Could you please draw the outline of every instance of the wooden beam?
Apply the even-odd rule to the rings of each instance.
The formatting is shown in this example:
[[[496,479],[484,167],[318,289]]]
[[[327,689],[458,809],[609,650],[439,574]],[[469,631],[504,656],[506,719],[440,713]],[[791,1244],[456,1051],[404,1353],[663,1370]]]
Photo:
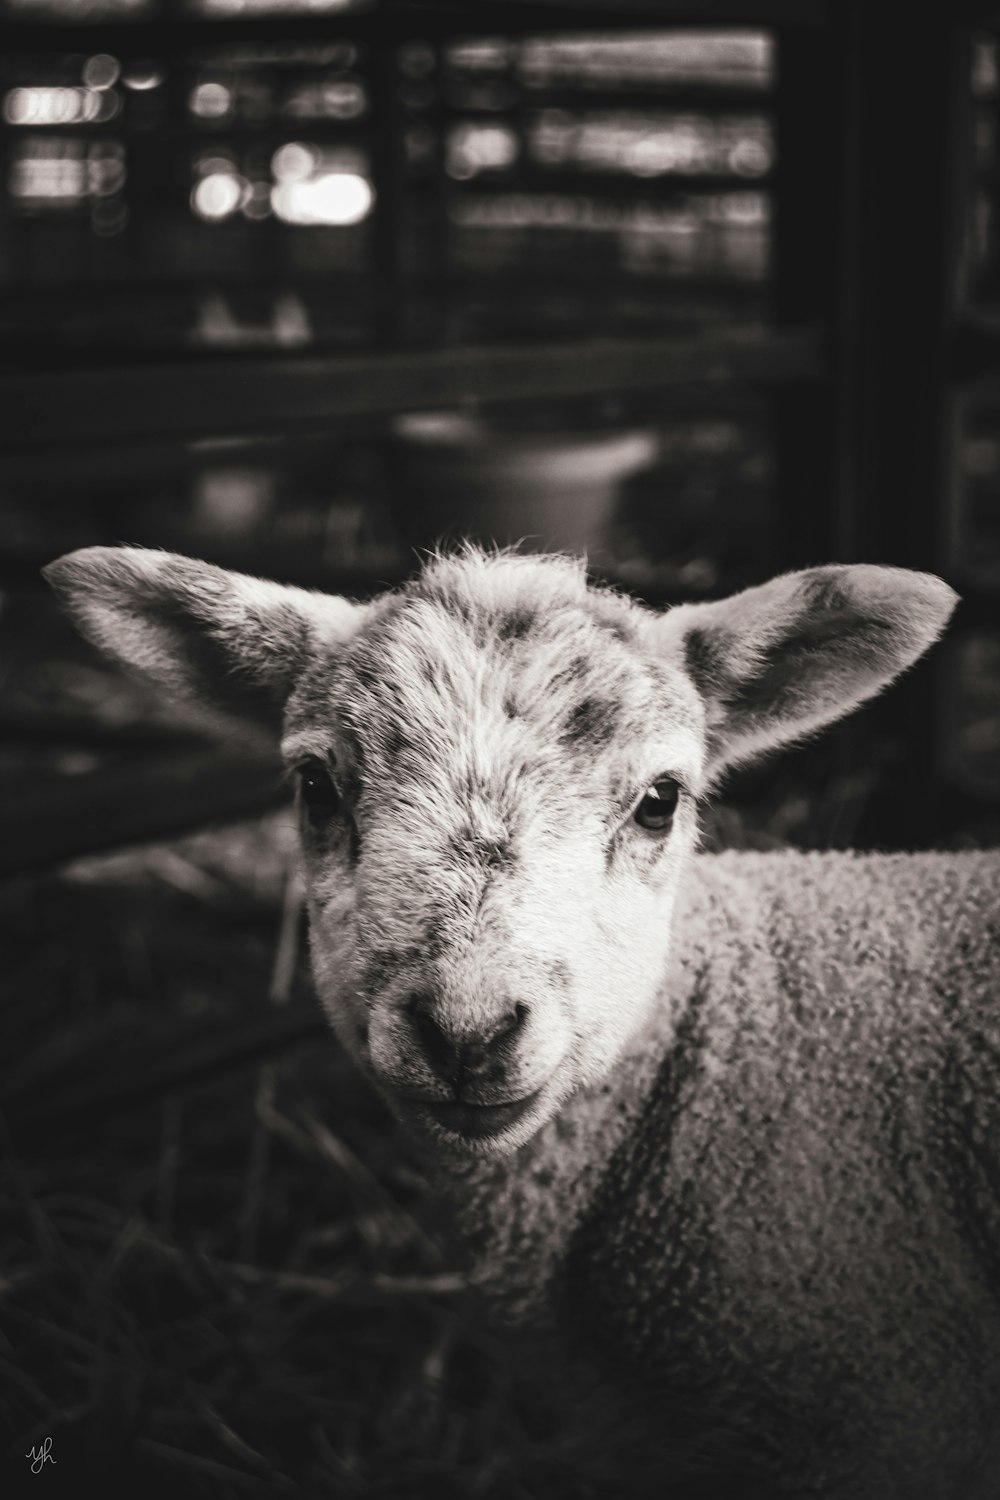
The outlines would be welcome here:
[[[685,175],[678,172],[645,179],[622,174],[612,168],[601,170],[592,167],[584,169],[554,168],[529,161],[513,167],[488,172],[460,185],[456,191],[473,197],[484,192],[529,194],[539,196],[579,197],[638,205],[660,205],[681,199],[771,190],[774,174],[768,171],[753,177],[737,178],[729,171]],[[764,96],[756,111],[761,114],[768,108],[769,98]],[[618,107],[623,113],[629,106],[623,103]]]
[[[505,11],[511,18],[520,11],[523,15],[522,28],[537,31],[550,28],[569,19],[575,29],[584,29],[582,18],[589,25],[606,26],[624,16],[626,24],[679,25],[695,28],[717,26],[820,26],[828,17],[827,0],[628,0],[619,6],[612,0],[549,0],[543,5],[533,0],[503,0],[482,7],[500,17]],[[494,29],[480,22],[476,29]]]
[[[772,279],[775,290],[774,309],[779,328],[812,323],[830,330],[836,327],[840,209],[837,192],[842,114],[837,86],[839,58],[830,32],[796,30],[779,32],[774,106],[777,143],[777,167],[772,195],[774,210]],[[828,561],[837,555],[837,398],[830,379],[823,383],[787,383],[775,394],[774,413],[777,464],[776,487],[778,565],[787,569]]]
[[[835,351],[851,401],[844,445],[851,468],[855,555],[938,571],[947,568],[947,510],[954,480],[950,406],[956,343],[963,214],[970,154],[968,36],[944,0],[927,9],[919,27],[899,29],[890,13],[854,0],[843,12],[851,119],[844,134],[848,188],[844,213],[852,219],[845,246],[845,312]]]
[[[182,729],[142,720],[118,725],[105,722],[73,712],[23,709],[0,704],[0,740],[22,744],[55,744],[113,748],[166,746],[186,743],[189,747],[193,736]]]
[[[960,304],[964,207],[972,155],[969,37],[948,0],[924,6],[919,26],[901,26],[891,8],[850,0],[837,13],[845,71],[844,186],[841,219],[844,294],[833,350],[843,414],[839,448],[842,473],[844,556],[948,574],[952,499],[957,477],[952,383],[957,311]],[[933,825],[948,794],[941,740],[947,729],[941,710],[947,654],[935,653],[867,714],[873,729],[906,748],[868,833],[897,845],[917,815],[923,825]]]
[[[823,367],[821,340],[815,329],[713,331],[692,339],[617,339],[438,349],[338,356],[215,358],[107,368],[68,368],[0,375],[1,449],[14,452],[59,442],[257,434],[319,427],[338,417],[450,406],[468,401],[534,401],[550,397],[745,381],[784,381],[817,378]]]
[[[646,85],[640,88],[587,87],[585,92],[567,85],[532,85],[528,101],[532,110],[555,108],[573,112],[623,112],[662,115],[693,111],[710,115],[767,112],[773,97],[770,88],[765,82],[755,86],[746,82],[721,85],[672,79],[656,86]],[[498,112],[492,103],[473,100],[450,106],[446,112],[450,116],[496,119]]]
[[[714,28],[721,27],[819,26],[829,13],[825,0],[622,0],[614,4],[607,0],[499,0],[452,0],[448,3],[416,4],[409,0],[380,0],[379,4],[360,10],[325,14],[252,14],[223,17],[186,17],[83,23],[6,20],[4,24],[5,51],[38,53],[110,50],[120,56],[162,56],[248,42],[280,46],[314,43],[338,37],[383,42],[425,37],[534,34],[589,30],[617,31],[656,27]]]
[[[233,751],[200,745],[192,749],[178,747],[103,768],[89,775],[46,780],[9,797],[9,806],[0,820],[0,878],[29,873],[79,856],[176,835],[216,819],[241,817],[285,802],[289,794],[280,777],[276,759],[235,755]]]

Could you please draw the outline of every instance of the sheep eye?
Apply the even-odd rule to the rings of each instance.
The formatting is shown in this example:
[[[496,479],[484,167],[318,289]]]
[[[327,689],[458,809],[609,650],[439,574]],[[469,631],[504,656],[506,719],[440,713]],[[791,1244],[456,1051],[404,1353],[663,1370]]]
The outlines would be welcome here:
[[[647,791],[635,810],[635,821],[642,827],[651,831],[663,831],[671,824],[679,799],[679,787],[676,781],[669,778],[663,778],[654,783]]]
[[[331,817],[338,811],[340,804],[340,796],[328,772],[319,760],[311,760],[304,763],[299,769],[299,773],[303,799],[311,821],[318,823]]]

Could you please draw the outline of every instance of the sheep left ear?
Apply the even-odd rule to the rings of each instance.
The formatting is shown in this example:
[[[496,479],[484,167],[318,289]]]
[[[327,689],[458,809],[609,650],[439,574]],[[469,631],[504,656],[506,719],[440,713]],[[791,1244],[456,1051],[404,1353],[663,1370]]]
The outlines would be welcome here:
[[[919,658],[942,632],[958,599],[953,590],[936,576],[896,568],[868,565],[830,565],[791,573],[718,602],[673,607],[650,626],[655,646],[684,669],[705,702],[708,743],[707,766],[709,776],[776,746],[792,742],[839,718],[876,693]]]
[[[49,565],[43,573],[81,632],[101,650],[137,676],[208,713],[236,719],[274,737],[279,732],[284,705],[312,653],[345,640],[355,631],[366,609],[347,600],[264,581],[178,555],[135,547],[92,547],[69,554]]]

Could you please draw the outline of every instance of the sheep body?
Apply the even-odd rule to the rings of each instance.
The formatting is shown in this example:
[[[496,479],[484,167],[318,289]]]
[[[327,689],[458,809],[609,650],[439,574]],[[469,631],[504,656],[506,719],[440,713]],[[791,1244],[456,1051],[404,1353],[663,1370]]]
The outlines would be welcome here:
[[[622,1493],[661,1495],[664,1474],[727,1481],[727,1493],[994,1500],[1000,1489],[1000,1179],[998,1165],[997,856],[695,855],[698,798],[732,764],[821,728],[881,689],[940,635],[955,599],[941,580],[892,568],[831,566],[789,575],[726,600],[655,613],[589,585],[569,561],[466,553],[434,561],[403,590],[363,606],[251,580],[165,553],[96,548],[60,560],[47,573],[87,635],[130,668],[175,693],[280,737],[287,764],[297,770],[316,989],[343,1044],[432,1151],[484,1284],[507,1311],[559,1338],[592,1373],[651,1466]]]
[[[711,1471],[703,1434],[725,1456],[785,1484],[849,1496],[994,1496],[1000,1488],[1000,1175],[997,1078],[1000,1073],[1000,862],[994,854],[864,856],[789,852],[696,856],[676,918],[672,967],[648,1032],[601,1086],[576,1096],[516,1157],[452,1169],[457,1202],[484,1279],[503,1303],[600,1348],[625,1379],[630,1370],[664,1399],[659,1430],[667,1461],[683,1473],[685,1439],[693,1433],[688,1466]]]

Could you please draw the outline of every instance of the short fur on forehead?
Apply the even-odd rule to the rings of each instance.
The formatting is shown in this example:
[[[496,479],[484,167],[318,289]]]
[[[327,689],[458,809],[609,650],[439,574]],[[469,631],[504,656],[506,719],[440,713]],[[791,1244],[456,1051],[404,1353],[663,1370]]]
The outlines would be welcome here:
[[[573,559],[485,553],[470,547],[458,554],[434,559],[417,579],[376,603],[365,625],[336,660],[311,667],[289,705],[287,724],[290,737],[316,723],[337,723],[344,753],[354,761],[361,780],[410,767],[432,777],[445,760],[454,776],[467,767],[453,757],[474,738],[491,763],[514,767],[529,749],[533,760],[556,753],[582,770],[615,742],[627,750],[637,739],[668,728],[684,729],[692,739],[700,729],[700,704],[680,667],[658,661],[642,642],[643,609],[625,598],[588,585],[583,564]]]

